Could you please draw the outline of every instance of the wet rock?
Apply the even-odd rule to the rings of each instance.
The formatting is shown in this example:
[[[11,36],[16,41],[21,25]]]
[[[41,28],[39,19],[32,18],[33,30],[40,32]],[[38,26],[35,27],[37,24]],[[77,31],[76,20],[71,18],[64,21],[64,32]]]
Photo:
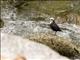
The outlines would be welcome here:
[[[0,30],[4,33],[7,33],[17,35],[28,39],[31,40],[44,44],[57,51],[61,54],[66,56],[70,58],[74,58],[72,59],[77,58],[79,58],[80,56],[80,44],[79,40],[80,40],[78,36],[80,35],[78,34],[77,34],[80,30],[79,30],[78,26],[71,24],[72,25],[68,24],[64,23],[66,24],[59,24],[60,28],[62,28],[62,32],[57,32],[57,33],[56,37],[54,34],[55,32],[50,29],[49,24],[49,23],[42,21],[43,22],[39,21],[40,22],[32,21],[22,21],[18,20],[16,21],[8,21],[5,27],[1,29],[3,30]]]

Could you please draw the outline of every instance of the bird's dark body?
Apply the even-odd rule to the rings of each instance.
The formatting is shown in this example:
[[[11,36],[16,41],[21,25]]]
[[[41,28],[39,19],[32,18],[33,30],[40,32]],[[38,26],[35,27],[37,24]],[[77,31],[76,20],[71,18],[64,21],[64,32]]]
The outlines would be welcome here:
[[[57,24],[56,24],[54,20],[50,25],[50,26],[52,30],[58,32],[56,31],[61,31],[61,30]]]

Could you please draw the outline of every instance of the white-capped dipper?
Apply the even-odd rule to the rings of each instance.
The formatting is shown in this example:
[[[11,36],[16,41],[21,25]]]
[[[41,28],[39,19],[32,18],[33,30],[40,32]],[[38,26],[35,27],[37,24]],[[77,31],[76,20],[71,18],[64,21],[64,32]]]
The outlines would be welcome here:
[[[55,35],[57,31],[61,31],[60,27],[56,24],[54,18],[50,18],[50,20],[53,20],[50,25],[50,27],[54,32],[55,30]]]

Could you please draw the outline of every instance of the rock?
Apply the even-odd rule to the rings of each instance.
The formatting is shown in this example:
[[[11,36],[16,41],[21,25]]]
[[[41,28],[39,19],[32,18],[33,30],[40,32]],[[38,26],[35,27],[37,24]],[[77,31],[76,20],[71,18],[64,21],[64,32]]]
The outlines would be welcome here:
[[[6,60],[15,60],[13,59],[18,60],[54,60],[52,59],[57,60],[71,60],[67,58],[63,56],[62,56],[56,52],[49,48],[49,47],[42,44],[31,41],[27,39],[24,39],[18,36],[11,35],[3,33],[1,33],[1,59]]]

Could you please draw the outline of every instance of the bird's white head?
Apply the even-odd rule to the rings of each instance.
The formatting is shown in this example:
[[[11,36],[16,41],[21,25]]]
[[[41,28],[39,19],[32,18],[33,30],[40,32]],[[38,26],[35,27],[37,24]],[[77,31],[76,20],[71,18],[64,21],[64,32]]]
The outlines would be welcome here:
[[[53,20],[54,22],[54,18],[52,16],[50,19],[50,23],[52,23]]]
[[[51,16],[50,20],[54,20],[53,16],[52,18]]]

